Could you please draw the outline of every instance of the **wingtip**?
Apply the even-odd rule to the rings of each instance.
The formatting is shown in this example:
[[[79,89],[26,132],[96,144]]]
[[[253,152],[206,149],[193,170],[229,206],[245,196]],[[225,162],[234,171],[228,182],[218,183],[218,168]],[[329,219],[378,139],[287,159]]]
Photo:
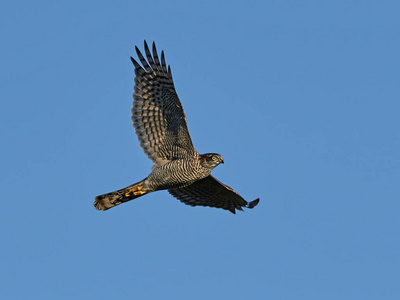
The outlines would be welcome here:
[[[144,44],[145,52],[149,52],[149,48],[147,43],[146,40],[144,40]]]
[[[130,58],[132,63],[133,63],[133,64],[136,70],[137,69],[142,69],[142,68],[138,62],[131,56]]]
[[[247,208],[251,208],[249,209],[253,208],[258,205],[258,204],[260,200],[258,197],[257,199],[248,203]]]

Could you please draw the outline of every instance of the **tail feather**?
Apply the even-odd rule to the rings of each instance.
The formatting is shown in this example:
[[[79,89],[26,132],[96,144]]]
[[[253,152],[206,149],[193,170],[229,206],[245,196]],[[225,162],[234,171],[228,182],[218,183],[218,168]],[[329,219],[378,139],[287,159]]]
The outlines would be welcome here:
[[[109,193],[97,196],[95,199],[94,205],[96,209],[105,211],[113,207],[125,202],[132,200],[141,196],[149,192],[144,189],[144,180],[139,182],[122,189]]]

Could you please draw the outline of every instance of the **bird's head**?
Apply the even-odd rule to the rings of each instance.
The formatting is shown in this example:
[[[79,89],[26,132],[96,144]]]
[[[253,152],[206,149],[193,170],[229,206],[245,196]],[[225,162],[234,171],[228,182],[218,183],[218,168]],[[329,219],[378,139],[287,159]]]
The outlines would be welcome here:
[[[207,153],[201,155],[202,161],[202,165],[208,168],[214,168],[221,163],[224,163],[224,161],[220,154],[213,153]]]

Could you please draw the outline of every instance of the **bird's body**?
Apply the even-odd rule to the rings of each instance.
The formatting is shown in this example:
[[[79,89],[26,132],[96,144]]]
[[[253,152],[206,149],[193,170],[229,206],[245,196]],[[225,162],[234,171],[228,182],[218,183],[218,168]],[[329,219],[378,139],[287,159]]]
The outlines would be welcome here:
[[[145,42],[146,60],[136,46],[136,51],[144,69],[132,57],[131,59],[135,67],[135,82],[132,111],[132,121],[141,146],[145,153],[154,163],[152,170],[148,177],[137,183],[117,191],[96,197],[94,205],[98,210],[105,210],[120,204],[158,190],[167,190],[175,197],[184,203],[193,206],[208,206],[226,209],[234,213],[236,209],[241,209],[245,206],[251,208],[258,204],[259,199],[248,203],[232,189],[216,180],[211,174],[212,169],[224,161],[219,154],[209,153],[201,155],[195,150],[190,137],[183,108],[176,93],[172,78],[170,66],[167,70],[163,51],[161,55],[161,63],[159,60],[154,42],[152,56],[146,42]]]
[[[174,188],[178,188],[186,186],[191,184],[197,180],[205,177],[211,174],[211,168],[206,167],[201,164],[202,160],[199,155],[195,158],[191,159],[179,159],[173,160],[162,166],[153,168],[152,172],[148,177],[149,186],[155,190],[169,189]],[[157,182],[157,184],[152,184],[153,182]]]

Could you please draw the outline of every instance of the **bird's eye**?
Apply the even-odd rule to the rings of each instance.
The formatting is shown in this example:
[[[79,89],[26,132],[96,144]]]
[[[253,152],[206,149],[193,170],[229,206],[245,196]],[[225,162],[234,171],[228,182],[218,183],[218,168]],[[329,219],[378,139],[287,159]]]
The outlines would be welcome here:
[[[217,161],[218,159],[215,155],[214,157],[213,155],[212,160]]]

